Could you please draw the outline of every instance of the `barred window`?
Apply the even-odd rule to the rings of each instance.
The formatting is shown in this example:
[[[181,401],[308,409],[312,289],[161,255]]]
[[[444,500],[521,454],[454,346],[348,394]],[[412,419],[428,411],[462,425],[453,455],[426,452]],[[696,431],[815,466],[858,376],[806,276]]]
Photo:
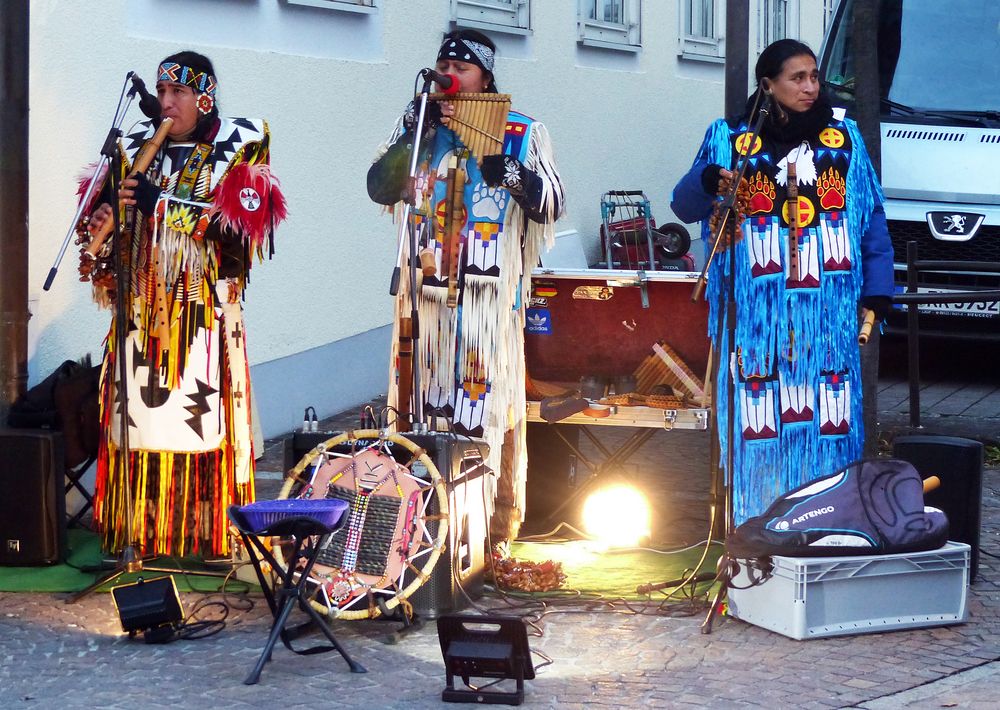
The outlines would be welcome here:
[[[530,18],[530,0],[451,0],[451,16],[452,24],[457,26],[483,29],[516,34],[527,34],[531,33]]]
[[[716,0],[682,0],[680,52],[685,58],[720,62],[724,59],[722,43],[719,36],[720,9]]]
[[[287,4],[315,7],[352,12],[371,13],[375,11],[377,6],[377,0],[286,0]]]
[[[837,0],[824,0],[823,7],[823,24],[824,36],[829,26],[832,19]]]
[[[641,0],[579,0],[578,19],[578,40],[582,45],[636,52],[641,49]]]
[[[758,0],[757,12],[758,42],[757,52],[759,53],[770,44],[780,39],[787,38],[797,38],[799,34],[799,0]]]

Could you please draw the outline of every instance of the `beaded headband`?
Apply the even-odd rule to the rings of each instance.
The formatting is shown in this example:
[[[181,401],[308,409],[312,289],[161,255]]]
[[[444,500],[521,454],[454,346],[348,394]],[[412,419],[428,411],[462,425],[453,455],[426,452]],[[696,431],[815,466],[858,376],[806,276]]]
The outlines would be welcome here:
[[[204,71],[200,72],[175,62],[164,62],[159,67],[157,73],[157,81],[163,81],[181,84],[191,87],[197,95],[197,107],[199,112],[204,115],[210,114],[215,104],[215,96],[217,85],[215,76]]]
[[[165,62],[159,66],[157,73],[157,81],[165,81],[182,84],[191,87],[198,93],[204,93],[214,97],[217,87],[216,77],[204,71],[199,72],[189,67],[173,62]]]

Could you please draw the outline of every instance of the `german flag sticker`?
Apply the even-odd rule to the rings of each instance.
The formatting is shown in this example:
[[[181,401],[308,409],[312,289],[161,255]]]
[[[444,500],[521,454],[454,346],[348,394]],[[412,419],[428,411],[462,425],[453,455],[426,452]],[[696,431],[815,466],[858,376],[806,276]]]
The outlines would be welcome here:
[[[550,281],[533,281],[532,288],[532,295],[536,297],[549,298],[556,296],[558,292],[555,283]]]

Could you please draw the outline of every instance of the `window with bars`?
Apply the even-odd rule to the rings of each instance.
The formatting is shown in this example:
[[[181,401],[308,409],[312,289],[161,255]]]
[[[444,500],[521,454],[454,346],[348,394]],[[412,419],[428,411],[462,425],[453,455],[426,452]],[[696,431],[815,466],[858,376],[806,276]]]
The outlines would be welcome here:
[[[353,12],[370,13],[375,11],[377,6],[377,0],[284,0],[291,5],[298,5]]]
[[[784,37],[787,18],[787,0],[759,0],[758,11],[758,52],[776,40]]]
[[[584,45],[624,51],[637,52],[641,49],[641,0],[579,0],[578,11],[578,42]]]
[[[788,38],[797,38],[799,34],[799,0],[758,0],[757,25],[758,43],[757,52],[759,53],[770,44],[779,39]]]
[[[682,0],[680,18],[682,24],[680,35],[681,55],[687,58],[714,61],[723,61],[722,44],[719,37],[720,8],[717,0]]]
[[[530,34],[530,0],[451,0],[451,20],[455,26],[478,28],[516,34]]]
[[[825,35],[833,16],[838,0],[823,0],[823,30]]]

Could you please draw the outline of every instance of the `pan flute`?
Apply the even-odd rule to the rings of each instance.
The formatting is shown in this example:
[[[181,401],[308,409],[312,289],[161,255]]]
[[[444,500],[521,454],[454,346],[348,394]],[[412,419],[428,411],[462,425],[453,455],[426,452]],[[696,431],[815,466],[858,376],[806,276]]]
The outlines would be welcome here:
[[[653,353],[644,359],[634,374],[637,380],[636,392],[648,395],[657,384],[667,384],[677,392],[699,398],[704,397],[704,385],[701,381],[672,349],[661,340],[653,344]]]
[[[479,162],[486,155],[502,154],[506,124],[511,102],[509,94],[485,93],[461,93],[451,94],[432,94],[430,99],[453,104],[456,109],[447,126],[455,132]]]

